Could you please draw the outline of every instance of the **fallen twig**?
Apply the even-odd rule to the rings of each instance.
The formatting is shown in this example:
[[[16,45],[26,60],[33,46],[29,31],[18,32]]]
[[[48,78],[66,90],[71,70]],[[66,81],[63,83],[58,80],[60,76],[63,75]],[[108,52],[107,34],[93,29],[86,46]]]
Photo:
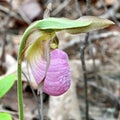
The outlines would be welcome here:
[[[61,11],[69,4],[71,0],[65,0],[62,4],[57,7],[51,14],[53,16],[55,16]]]
[[[97,40],[101,40],[107,38],[116,36],[120,35],[120,32],[116,31],[108,31],[110,32],[106,32],[97,34],[96,32],[92,33],[91,32],[90,38],[91,42],[93,42]],[[67,41],[67,44],[64,44],[60,46],[62,50],[63,49],[67,49],[77,44],[79,44],[84,40],[82,40],[85,36],[86,35],[82,34],[79,36],[74,36],[73,40],[74,38],[74,40]]]

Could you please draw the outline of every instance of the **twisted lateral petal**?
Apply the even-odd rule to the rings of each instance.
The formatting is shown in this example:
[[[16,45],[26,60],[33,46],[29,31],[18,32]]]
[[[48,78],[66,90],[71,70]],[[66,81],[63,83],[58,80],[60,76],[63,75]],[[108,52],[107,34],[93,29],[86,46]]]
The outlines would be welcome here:
[[[38,58],[36,61],[31,61],[35,63],[30,63],[31,65],[32,72],[35,79],[38,85],[39,84],[40,84],[42,81],[44,77],[45,77],[45,80],[43,82],[44,82],[42,88],[44,92],[50,95],[57,96],[62,94],[68,90],[70,86],[71,80],[70,68],[68,62],[68,57],[66,53],[65,52],[58,49],[53,50],[50,54],[50,63],[47,73],[46,78],[44,75],[45,75],[46,65],[47,64],[46,61],[42,60],[40,62]]]

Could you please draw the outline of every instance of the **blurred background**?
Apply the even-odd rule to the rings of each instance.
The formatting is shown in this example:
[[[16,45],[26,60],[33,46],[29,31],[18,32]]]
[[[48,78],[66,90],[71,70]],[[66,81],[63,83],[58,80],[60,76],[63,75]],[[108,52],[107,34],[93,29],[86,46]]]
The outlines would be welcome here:
[[[88,84],[87,86],[88,92],[89,114],[90,120],[120,120],[120,0],[91,0],[90,7],[90,15],[97,16],[109,19],[115,22],[115,25],[105,29],[96,31],[90,32],[88,40],[89,44],[85,50],[85,62],[87,70],[87,80]],[[71,19],[77,19],[86,14],[87,7],[86,6],[86,0],[0,0],[0,77],[12,73],[16,73],[17,67],[17,60],[18,50],[21,38],[23,33],[28,26],[34,21],[42,19],[46,17],[63,17]],[[84,42],[86,34],[71,35],[63,31],[56,34],[59,39],[59,48],[67,52],[69,57],[69,63],[71,67],[72,77],[72,83],[71,87],[69,91],[63,95],[58,97],[54,97],[44,94],[44,114],[45,120],[85,120],[85,97],[84,90],[85,92],[84,84],[83,75],[80,57],[80,45]],[[25,77],[23,76],[24,108],[25,120],[39,120],[38,112],[37,107],[39,103],[35,101],[34,97],[29,84]],[[5,111],[9,112],[12,116],[14,120],[18,120],[17,89],[17,77],[16,82],[12,88],[0,101],[0,111]],[[24,73],[27,75],[27,68],[25,62],[23,64]],[[34,86],[33,89],[36,94],[36,89]],[[32,84],[34,85],[34,81]]]

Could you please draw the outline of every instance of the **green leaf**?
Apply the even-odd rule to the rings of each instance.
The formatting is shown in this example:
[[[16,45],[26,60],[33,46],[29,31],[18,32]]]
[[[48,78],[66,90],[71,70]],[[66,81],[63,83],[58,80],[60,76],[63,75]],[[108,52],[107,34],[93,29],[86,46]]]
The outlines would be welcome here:
[[[61,30],[73,28],[78,28],[88,26],[91,24],[91,21],[81,21],[71,20],[64,18],[54,18],[50,17],[52,18],[48,18],[38,21],[36,25],[39,29],[46,30],[46,29],[57,30]]]
[[[0,80],[0,98],[2,98],[9,90],[13,85],[15,81],[15,75],[13,74],[5,76]]]
[[[80,21],[83,22],[83,21],[86,22],[88,22],[88,21],[92,23],[90,25],[79,28],[77,28],[67,29],[66,31],[72,34],[76,34],[88,32],[95,30],[103,29],[104,28],[114,24],[115,23],[107,19],[97,17],[93,16],[84,16],[77,20],[79,23]]]
[[[0,120],[12,120],[12,118],[10,114],[4,112],[0,112]]]
[[[48,33],[48,34],[53,32],[54,30],[54,32],[58,31],[65,30],[70,33],[73,34],[75,34],[87,32],[100,29],[107,27],[114,24],[113,22],[107,19],[97,17],[93,16],[82,16],[80,19],[76,20],[71,20],[64,18],[52,18],[52,17],[37,21],[30,25],[26,30],[23,35],[22,40],[22,44],[25,44],[25,42],[29,34],[33,31],[37,29],[42,30]],[[20,49],[23,49],[23,47],[20,47]]]

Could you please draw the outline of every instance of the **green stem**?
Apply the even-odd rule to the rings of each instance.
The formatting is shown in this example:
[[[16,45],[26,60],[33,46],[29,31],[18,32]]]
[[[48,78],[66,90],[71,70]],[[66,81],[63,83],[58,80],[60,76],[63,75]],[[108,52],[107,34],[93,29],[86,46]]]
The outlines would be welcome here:
[[[22,85],[22,81],[21,77],[22,79],[21,75],[22,73],[21,68],[22,62],[22,58],[24,55],[24,51],[23,53],[25,46],[26,40],[29,34],[32,30],[33,29],[35,28],[35,24],[29,27],[28,28],[24,33],[21,41],[19,50],[18,55],[18,68],[17,72],[18,76],[17,88],[18,100],[19,116],[19,120],[24,120],[24,116],[23,112],[24,114],[23,105],[23,100]]]
[[[21,61],[20,64],[18,60],[18,85],[17,83],[18,87],[17,85],[18,96],[19,110],[19,120],[24,120],[23,107],[23,99],[22,86],[21,73]]]

